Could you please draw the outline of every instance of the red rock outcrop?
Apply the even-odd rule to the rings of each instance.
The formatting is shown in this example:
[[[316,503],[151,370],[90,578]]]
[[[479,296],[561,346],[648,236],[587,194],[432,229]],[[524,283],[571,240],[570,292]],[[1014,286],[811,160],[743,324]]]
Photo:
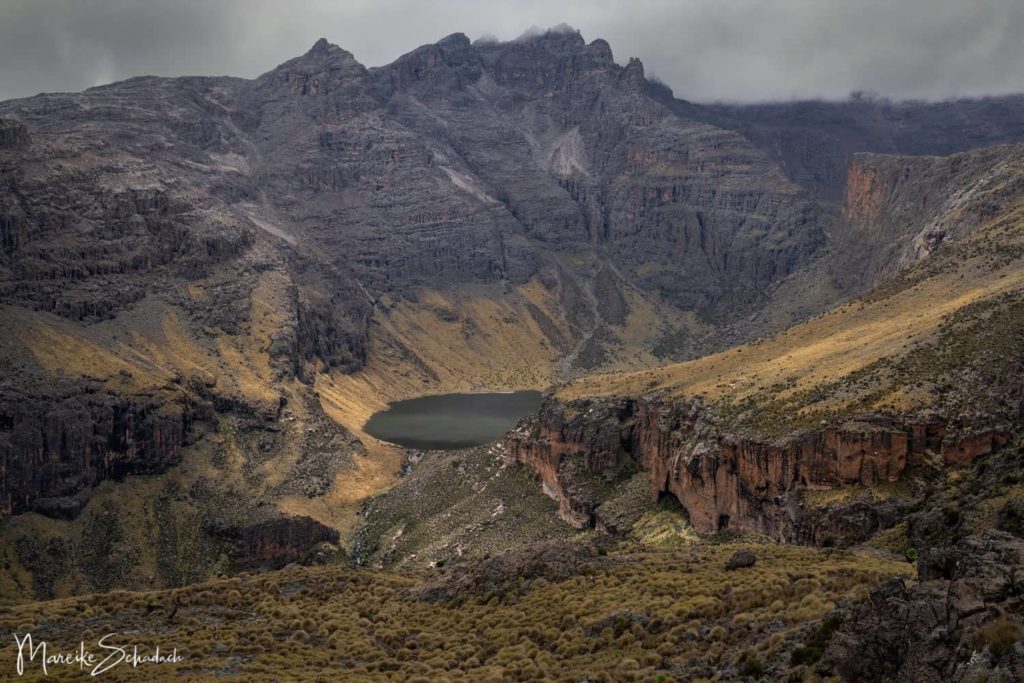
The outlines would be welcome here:
[[[885,183],[880,182],[877,170],[865,162],[864,158],[854,158],[848,168],[845,200],[843,209],[844,215],[849,221],[871,222],[877,219],[880,213],[882,203],[889,196],[891,189]]]
[[[593,502],[575,497],[570,470],[573,464],[595,472],[618,469],[628,463],[652,473],[652,497],[670,493],[683,505],[695,530],[703,535],[725,530],[763,533],[779,540],[821,541],[833,530],[803,521],[798,493],[806,489],[828,489],[896,481],[908,467],[919,464],[927,451],[941,453],[947,465],[964,465],[1008,442],[1008,431],[995,426],[964,435],[958,430],[950,430],[948,420],[934,413],[899,416],[871,414],[829,424],[794,437],[773,441],[727,434],[712,422],[700,401],[635,400],[608,398],[563,403],[548,399],[537,417],[525,422],[506,437],[505,445],[508,458],[532,466],[539,474],[546,492],[559,502],[562,515],[578,526],[596,523]]]

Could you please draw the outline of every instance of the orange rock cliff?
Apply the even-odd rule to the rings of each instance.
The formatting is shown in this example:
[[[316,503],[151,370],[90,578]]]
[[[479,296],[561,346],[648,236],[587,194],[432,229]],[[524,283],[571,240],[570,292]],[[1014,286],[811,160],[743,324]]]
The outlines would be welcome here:
[[[602,398],[564,402],[547,398],[538,417],[525,420],[503,441],[507,458],[537,470],[546,493],[559,502],[561,515],[578,527],[603,525],[594,500],[575,482],[573,472],[611,473],[638,469],[652,473],[652,498],[673,495],[685,510],[695,530],[701,534],[729,531],[762,533],[778,540],[819,543],[838,534],[864,535],[855,530],[844,529],[841,520],[821,522],[802,511],[802,490],[874,485],[898,480],[907,468],[920,464],[928,452],[939,454],[948,465],[965,465],[1008,442],[1008,430],[997,425],[968,428],[932,412],[903,416],[871,414],[823,425],[818,429],[776,441],[729,434],[712,422],[700,401]]]

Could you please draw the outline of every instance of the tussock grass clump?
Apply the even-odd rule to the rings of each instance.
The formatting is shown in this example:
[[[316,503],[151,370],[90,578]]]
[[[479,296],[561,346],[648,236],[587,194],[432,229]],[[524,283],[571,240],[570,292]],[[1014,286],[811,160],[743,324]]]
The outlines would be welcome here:
[[[1000,617],[979,627],[972,639],[974,647],[981,649],[987,648],[995,657],[1001,657],[1009,653],[1015,644],[1024,639],[1024,626],[1007,615],[1001,615]]]

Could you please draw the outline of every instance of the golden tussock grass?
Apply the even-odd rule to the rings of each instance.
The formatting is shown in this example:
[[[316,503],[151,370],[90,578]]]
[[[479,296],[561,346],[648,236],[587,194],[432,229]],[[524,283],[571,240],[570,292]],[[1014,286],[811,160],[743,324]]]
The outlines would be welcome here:
[[[258,681],[288,679],[403,680],[577,680],[583,675],[602,680],[672,680],[671,671],[700,663],[715,666],[735,660],[789,661],[789,652],[801,642],[808,623],[822,619],[837,601],[862,599],[868,588],[893,575],[910,576],[911,565],[869,552],[839,552],[775,545],[723,544],[609,555],[610,563],[559,582],[537,581],[512,593],[471,595],[457,606],[418,599],[419,576],[334,567],[291,569],[149,593],[118,592],[19,606],[0,615],[0,627],[10,632],[32,627],[36,638],[47,638],[53,646],[75,645],[84,632],[120,632],[128,642],[177,648],[187,658],[181,663],[146,669],[147,680],[206,679]],[[750,547],[759,559],[753,568],[731,572],[724,570],[725,560],[739,547]],[[138,673],[123,669],[112,672],[111,680],[127,680]]]
[[[1019,253],[1024,242],[1024,219],[998,222],[950,248],[944,259],[929,259],[887,289],[850,302],[768,338],[691,361],[635,372],[594,374],[559,388],[557,395],[565,400],[596,395],[639,395],[655,393],[671,396],[704,396],[711,400],[738,401],[763,394],[782,399],[843,378],[883,359],[903,356],[916,344],[933,340],[941,324],[952,314],[976,302],[993,300],[1002,295],[1018,296],[1024,287],[1024,260]]]

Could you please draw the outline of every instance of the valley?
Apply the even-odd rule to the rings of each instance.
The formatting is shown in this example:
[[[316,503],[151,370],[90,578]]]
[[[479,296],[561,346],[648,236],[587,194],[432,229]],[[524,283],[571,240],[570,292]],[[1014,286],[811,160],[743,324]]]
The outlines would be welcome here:
[[[0,625],[67,645],[116,627],[149,642],[175,642],[190,657],[162,675],[250,680],[347,675],[356,679],[587,680],[857,680],[862,664],[889,680],[1009,680],[1024,674],[1021,586],[1024,416],[1024,98],[1011,96],[941,102],[801,102],[755,105],[700,104],[679,99],[634,59],[615,61],[609,43],[564,27],[502,43],[452,34],[372,69],[327,40],[258,77],[141,77],[85,90],[0,102]]]

